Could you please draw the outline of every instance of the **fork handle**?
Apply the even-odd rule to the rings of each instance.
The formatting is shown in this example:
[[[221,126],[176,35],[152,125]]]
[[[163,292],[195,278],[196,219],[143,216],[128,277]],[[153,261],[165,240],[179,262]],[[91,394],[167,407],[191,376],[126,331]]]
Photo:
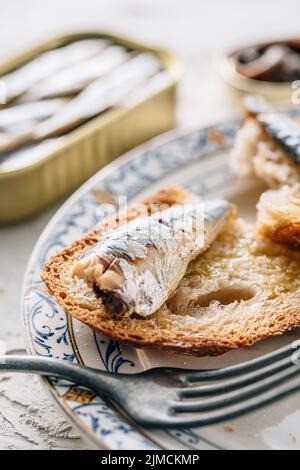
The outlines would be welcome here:
[[[105,371],[98,370],[61,360],[45,357],[23,356],[0,356],[0,372],[3,371],[25,373],[33,373],[42,376],[53,376],[83,385],[107,396],[111,395],[112,389],[119,385],[119,379],[115,375]]]

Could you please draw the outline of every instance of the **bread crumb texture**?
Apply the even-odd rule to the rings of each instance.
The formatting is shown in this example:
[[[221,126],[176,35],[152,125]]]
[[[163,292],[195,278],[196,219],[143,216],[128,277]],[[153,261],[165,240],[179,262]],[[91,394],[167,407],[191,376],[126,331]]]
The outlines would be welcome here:
[[[158,311],[149,318],[131,318],[116,319],[107,313],[101,302],[94,293],[83,281],[72,277],[72,269],[76,261],[109,230],[110,222],[106,223],[55,256],[45,266],[42,277],[48,288],[49,292],[66,311],[93,329],[117,340],[139,347],[146,346],[196,356],[215,356],[237,348],[251,346],[254,342],[272,336],[279,335],[300,323],[300,253],[288,249],[275,244],[263,242],[255,233],[253,227],[232,216],[218,238],[207,251],[190,264],[186,274],[173,295]],[[184,203],[188,198],[187,194],[177,188],[169,188],[146,200],[148,209],[154,201],[171,205],[175,203]],[[138,212],[134,206],[130,211],[126,220],[134,218]]]

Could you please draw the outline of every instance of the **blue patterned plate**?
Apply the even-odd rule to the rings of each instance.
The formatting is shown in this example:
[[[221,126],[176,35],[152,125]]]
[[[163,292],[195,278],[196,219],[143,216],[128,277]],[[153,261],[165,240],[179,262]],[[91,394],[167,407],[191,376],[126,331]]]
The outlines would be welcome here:
[[[215,196],[222,195],[236,202],[243,216],[251,219],[255,213],[255,204],[262,189],[255,180],[239,182],[230,171],[228,164],[228,150],[232,144],[238,125],[237,121],[181,134],[177,132],[161,137],[121,158],[98,173],[67,201],[47,227],[34,250],[26,276],[23,307],[25,325],[29,352],[35,355],[57,358],[94,367],[116,373],[133,373],[156,366],[165,365],[192,368],[208,368],[222,366],[257,356],[299,336],[297,330],[280,338],[260,343],[249,350],[229,353],[220,359],[199,359],[146,350],[138,350],[120,344],[94,332],[69,316],[49,297],[40,277],[41,268],[48,258],[87,231],[104,217],[98,194],[128,195],[131,201],[150,193],[165,185],[177,183],[190,190],[205,196]],[[167,430],[148,431],[140,429],[119,414],[113,406],[91,391],[77,385],[52,379],[45,381],[53,396],[86,436],[92,439],[99,447],[113,449],[146,449],[165,448],[172,449],[251,448],[262,449],[279,448],[294,449],[299,447],[300,437],[299,419],[300,411],[296,398],[289,399],[276,406],[224,425],[201,429]]]

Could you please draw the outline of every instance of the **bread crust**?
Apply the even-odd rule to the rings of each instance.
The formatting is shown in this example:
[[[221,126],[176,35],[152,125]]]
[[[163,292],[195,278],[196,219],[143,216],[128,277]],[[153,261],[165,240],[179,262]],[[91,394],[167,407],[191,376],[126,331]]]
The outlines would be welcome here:
[[[257,207],[258,207],[258,215],[257,230],[260,235],[272,242],[285,245],[293,249],[300,250],[300,190],[298,185],[292,188],[285,187],[280,190],[274,191],[268,191],[262,195]]]
[[[287,295],[268,299],[262,303],[254,313],[247,313],[247,301],[244,309],[237,306],[242,311],[239,317],[237,309],[232,314],[229,306],[224,308],[220,315],[220,327],[214,322],[206,328],[193,326],[193,313],[189,313],[188,317],[173,312],[166,306],[149,318],[134,318],[116,319],[107,313],[101,302],[89,288],[81,281],[72,279],[71,273],[74,262],[82,256],[85,251],[100,240],[110,227],[110,220],[60,252],[54,256],[46,263],[41,277],[47,286],[49,293],[65,311],[96,331],[100,332],[114,339],[136,347],[149,347],[171,352],[196,356],[216,356],[241,347],[248,347],[257,341],[268,337],[280,335],[287,330],[300,324],[300,289],[295,288]],[[222,250],[226,243],[230,244],[232,239],[237,245],[240,230],[245,238],[245,245],[253,243],[252,234],[246,239],[249,233],[249,227],[245,228],[241,222],[233,220],[229,222],[231,226],[220,241],[214,243],[208,255],[214,260],[215,252]],[[188,199],[188,195],[178,187],[172,187],[159,192],[154,196],[144,200],[149,214],[152,204],[172,204],[185,203]],[[284,266],[292,262],[292,255],[285,247],[278,255]],[[134,219],[139,212],[138,205],[130,209],[126,219],[121,219],[120,223]],[[262,259],[267,256],[264,251]],[[254,256],[253,265],[257,262]],[[212,260],[213,267],[217,262]],[[193,309],[197,312],[197,306]]]

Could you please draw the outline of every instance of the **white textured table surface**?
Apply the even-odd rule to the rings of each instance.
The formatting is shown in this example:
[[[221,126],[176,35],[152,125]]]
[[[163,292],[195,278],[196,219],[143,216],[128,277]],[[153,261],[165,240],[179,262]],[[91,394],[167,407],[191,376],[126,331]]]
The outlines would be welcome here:
[[[0,59],[48,35],[79,29],[103,29],[133,35],[140,39],[169,48],[180,56],[184,63],[186,72],[180,90],[178,108],[178,120],[180,126],[204,124],[227,117],[233,113],[220,81],[217,77],[211,64],[212,52],[216,46],[257,36],[297,33],[299,17],[299,0],[249,0],[243,2],[239,0],[93,0],[53,0],[46,2],[35,0],[0,0]],[[88,447],[59,411],[52,405],[38,380],[31,376],[0,375],[0,449],[22,449],[39,448],[80,449]],[[5,341],[7,349],[24,348],[20,303],[21,288],[25,267],[36,240],[55,210],[54,207],[34,220],[9,228],[0,229],[0,340]]]

